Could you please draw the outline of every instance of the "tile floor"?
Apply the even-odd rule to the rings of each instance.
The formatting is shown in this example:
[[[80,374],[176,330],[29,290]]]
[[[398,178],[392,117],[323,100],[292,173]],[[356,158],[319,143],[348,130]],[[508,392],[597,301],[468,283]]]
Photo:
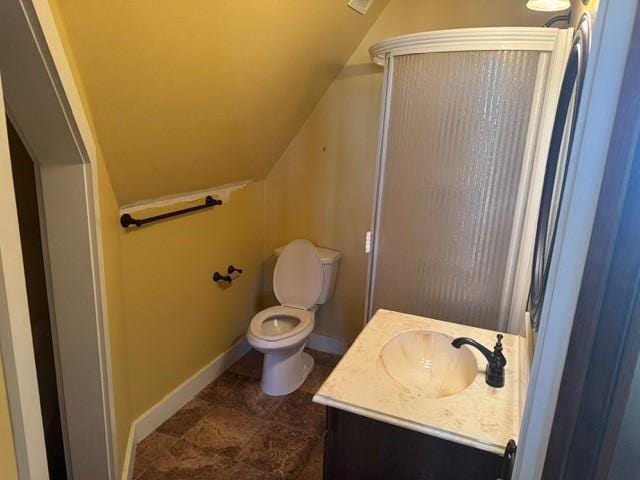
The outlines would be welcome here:
[[[324,408],[311,402],[312,396],[335,366],[339,357],[311,350],[306,350],[315,358],[316,366],[300,390],[283,397],[269,397],[259,389],[262,355],[255,351],[251,351],[137,446],[133,480],[227,480],[277,479],[318,480],[322,478]]]

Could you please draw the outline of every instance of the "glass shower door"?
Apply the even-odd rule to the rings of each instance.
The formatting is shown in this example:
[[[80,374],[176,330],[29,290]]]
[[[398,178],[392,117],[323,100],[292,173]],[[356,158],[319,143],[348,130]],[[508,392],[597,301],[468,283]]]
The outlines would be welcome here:
[[[507,266],[528,128],[533,99],[540,52],[521,50],[494,50],[426,53],[399,55],[391,58],[388,65],[386,123],[375,217],[374,247],[369,288],[369,313],[383,308],[497,330],[508,275]]]

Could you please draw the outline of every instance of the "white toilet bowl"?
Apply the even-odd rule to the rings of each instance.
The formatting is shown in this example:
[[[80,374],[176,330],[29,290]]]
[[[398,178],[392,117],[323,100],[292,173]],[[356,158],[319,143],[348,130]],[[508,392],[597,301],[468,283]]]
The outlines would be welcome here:
[[[331,295],[336,275],[335,271],[340,256],[339,252],[325,249],[321,250],[323,257],[319,256],[318,249],[306,240],[294,240],[283,249],[276,264],[273,280],[274,292],[281,305],[268,308],[255,315],[250,324],[247,334],[247,340],[257,350],[264,354],[264,358],[260,388],[268,395],[276,396],[289,394],[299,388],[313,369],[314,359],[303,351],[307,339],[314,329],[317,304],[325,302]]]
[[[247,333],[247,339],[254,348],[264,354],[264,358],[261,382],[261,388],[266,394],[275,396],[288,394],[299,388],[313,369],[314,361],[312,357],[303,351],[307,339],[313,330],[315,322],[315,310],[305,310],[281,306],[275,306],[259,312],[253,319]]]

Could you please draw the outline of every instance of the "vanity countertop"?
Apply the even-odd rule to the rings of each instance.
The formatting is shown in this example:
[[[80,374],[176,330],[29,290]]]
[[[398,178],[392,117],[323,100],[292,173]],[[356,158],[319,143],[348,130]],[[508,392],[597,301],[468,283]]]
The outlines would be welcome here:
[[[313,398],[316,403],[343,410],[373,419],[498,454],[502,455],[508,441],[513,438],[517,442],[528,380],[528,357],[525,338],[504,333],[503,352],[507,360],[505,371],[505,386],[501,388],[490,387],[485,381],[485,369],[487,362],[484,356],[474,348],[469,348],[476,358],[478,369],[476,377],[467,388],[453,395],[439,398],[428,398],[406,389],[387,375],[379,360],[379,354],[387,341],[401,333],[418,330],[425,330],[444,334],[454,337],[471,337],[491,349],[495,343],[498,332],[380,309],[369,322]]]

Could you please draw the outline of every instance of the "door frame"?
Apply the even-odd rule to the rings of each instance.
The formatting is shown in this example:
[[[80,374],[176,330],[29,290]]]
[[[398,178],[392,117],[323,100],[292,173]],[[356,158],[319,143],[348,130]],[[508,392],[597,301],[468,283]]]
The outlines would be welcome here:
[[[0,65],[7,114],[35,163],[39,186],[39,203],[54,346],[68,474],[70,478],[114,479],[118,476],[115,442],[115,425],[109,354],[109,342],[97,180],[96,147],[48,1],[34,0],[7,0],[0,3]],[[0,315],[0,346],[2,353],[20,478],[46,478],[46,457],[39,406],[33,348],[27,308],[18,315]]]
[[[16,202],[9,156],[7,128],[0,123],[0,158],[8,161],[0,161],[0,206],[0,217],[3,227],[0,231],[0,347],[11,420],[16,464],[20,478],[47,478],[48,471],[43,428],[40,409],[37,379],[33,349],[24,348],[31,340],[30,322],[24,273],[21,255],[8,255],[4,252],[21,252]],[[0,97],[0,113],[5,112],[3,97]]]
[[[638,287],[640,280],[640,132],[640,97],[636,94],[640,80],[640,10],[638,10],[618,105],[596,217],[579,298],[543,474],[547,478],[605,478],[609,473],[632,383],[640,350],[640,299]],[[601,412],[597,417],[591,412]]]
[[[593,32],[591,49],[566,180],[564,197],[558,220],[557,237],[551,264],[534,356],[516,456],[513,478],[522,480],[539,479],[542,475],[573,325],[574,318],[604,173],[634,21],[638,0],[601,0]]]

